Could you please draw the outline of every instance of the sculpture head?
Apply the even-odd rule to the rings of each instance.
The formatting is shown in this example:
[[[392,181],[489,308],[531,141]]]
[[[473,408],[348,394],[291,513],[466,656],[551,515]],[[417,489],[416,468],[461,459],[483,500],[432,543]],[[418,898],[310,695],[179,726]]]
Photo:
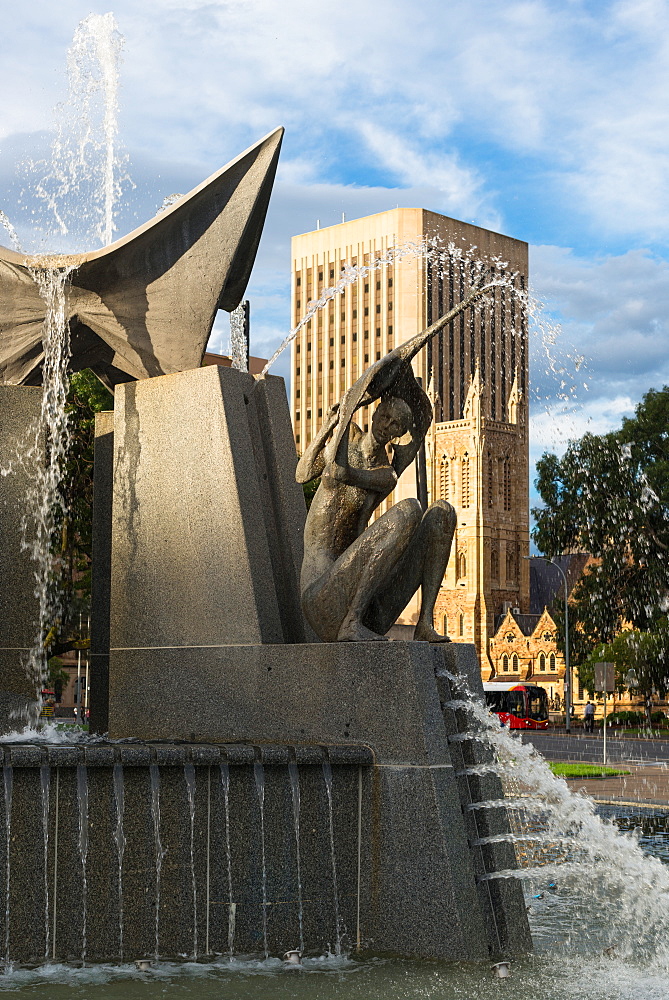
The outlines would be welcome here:
[[[377,442],[384,445],[392,441],[403,437],[411,428],[413,421],[413,415],[410,407],[403,399],[390,395],[384,395],[373,415],[371,425],[371,432]]]

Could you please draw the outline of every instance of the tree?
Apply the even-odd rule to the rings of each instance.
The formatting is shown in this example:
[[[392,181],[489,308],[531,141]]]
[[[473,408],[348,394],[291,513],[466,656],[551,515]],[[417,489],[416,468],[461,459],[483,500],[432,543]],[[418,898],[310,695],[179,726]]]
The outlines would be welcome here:
[[[630,670],[634,670],[636,677],[635,692],[643,696],[648,725],[651,726],[652,695],[656,693],[663,697],[669,688],[669,621],[666,616],[659,619],[653,631],[628,630],[622,631],[608,643],[597,645],[579,668],[579,676],[586,689],[594,691],[594,667],[597,662],[612,662],[615,666],[616,690],[621,693],[628,688],[626,678]]]
[[[669,386],[660,391],[650,390],[636,408],[635,418],[626,419],[619,431],[599,436],[588,434],[570,444],[562,458],[545,453],[537,464],[537,487],[544,506],[532,510],[537,524],[532,534],[540,550],[550,558],[566,552],[587,551],[595,560],[570,595],[570,631],[573,662],[582,664],[597,645],[611,642],[624,626],[629,625],[642,632],[652,631],[669,606]]]
[[[60,592],[62,613],[59,621],[52,623],[45,639],[45,647],[50,657],[88,645],[87,630],[79,625],[86,620],[90,606],[92,543],[93,461],[95,413],[113,408],[113,397],[89,370],[71,374],[67,406],[70,441],[61,487],[64,504],[57,521],[57,529],[53,541],[54,562],[57,570],[56,584]]]

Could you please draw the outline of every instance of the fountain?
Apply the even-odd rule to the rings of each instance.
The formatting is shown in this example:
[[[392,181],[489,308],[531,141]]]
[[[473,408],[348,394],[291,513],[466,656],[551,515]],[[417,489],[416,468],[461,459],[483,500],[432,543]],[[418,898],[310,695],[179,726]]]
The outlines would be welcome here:
[[[21,547],[25,497],[39,486],[58,429],[40,417],[51,357],[40,332],[48,310],[38,284],[46,273],[57,277],[59,328],[72,338],[59,370],[90,367],[115,390],[114,412],[99,415],[96,432],[91,722],[98,736],[77,742],[18,736],[0,741],[3,770],[0,884],[5,968],[28,962],[57,977],[58,963],[127,963],[106,978],[158,976],[165,960],[198,962],[203,970],[233,970],[240,955],[262,956],[264,970],[275,960],[309,997],[304,972],[327,967],[346,975],[351,950],[484,964],[489,989],[476,969],[461,965],[443,974],[442,995],[491,995],[495,977],[523,976],[524,997],[572,995],[578,976],[556,991],[549,963],[521,958],[532,948],[522,885],[531,886],[532,908],[548,921],[544,886],[585,877],[587,890],[603,859],[620,911],[605,940],[607,970],[641,959],[664,969],[669,876],[553,777],[536,754],[499,728],[483,708],[475,648],[459,643],[318,641],[302,613],[299,585],[305,512],[283,382],[269,374],[257,380],[240,368],[199,367],[216,307],[236,308],[243,298],[267,207],[281,139],[278,129],[145,226],[101,251],[43,261],[1,249],[0,387],[3,545],[0,584],[0,717],[6,732],[31,699],[35,680],[23,671],[51,606],[34,593],[34,552]],[[407,965],[400,985],[382,966],[372,995],[424,990],[430,966]],[[592,927],[593,906],[567,901],[563,940]],[[34,462],[17,461],[20,442],[33,427]],[[360,395],[373,390],[379,369],[374,365]],[[631,943],[634,920],[646,925]]]

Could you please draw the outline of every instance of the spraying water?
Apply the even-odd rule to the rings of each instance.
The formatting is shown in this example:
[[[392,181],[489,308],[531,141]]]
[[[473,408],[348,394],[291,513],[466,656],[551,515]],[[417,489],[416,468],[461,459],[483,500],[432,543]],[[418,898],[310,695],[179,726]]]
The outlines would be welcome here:
[[[444,672],[455,690],[465,697],[456,697],[448,706],[471,718],[471,735],[482,736],[495,752],[494,769],[500,774],[509,797],[506,803],[513,833],[503,838],[515,843],[519,868],[490,873],[483,879],[518,878],[524,882],[533,909],[542,919],[531,927],[536,946],[554,949],[557,944],[569,945],[575,952],[597,953],[612,946],[621,959],[669,964],[669,869],[658,860],[644,854],[633,833],[621,834],[613,823],[596,815],[594,801],[570,790],[565,780],[553,775],[546,761],[529,745],[512,735],[469,690],[464,678]],[[499,801],[476,803],[476,809],[499,807]]]
[[[67,59],[69,91],[67,101],[56,109],[56,128],[50,165],[32,164],[33,173],[41,172],[34,189],[47,212],[41,221],[42,243],[47,245],[53,235],[68,236],[73,248],[85,249],[92,240],[104,245],[113,241],[114,207],[122,189],[121,164],[117,144],[118,122],[118,80],[122,40],[112,14],[92,14],[78,25]],[[69,280],[75,265],[65,257],[33,256],[25,260],[46,307],[43,328],[43,395],[39,420],[16,460],[27,464],[34,475],[34,486],[27,500],[23,529],[23,544],[33,558],[38,619],[33,645],[27,656],[26,670],[37,696],[28,720],[34,725],[41,709],[41,693],[47,674],[47,647],[63,622],[63,606],[58,580],[59,570],[56,531],[67,512],[61,486],[70,443],[66,411],[69,382],[70,341],[67,301]],[[0,212],[0,221],[16,250],[21,249],[18,233],[4,212]]]
[[[120,63],[123,41],[112,13],[90,15],[79,23],[67,56],[68,97],[55,111],[55,134],[52,144],[50,164],[34,163],[30,165],[35,178],[34,189],[43,206],[42,216],[38,217],[42,244],[48,246],[55,237],[61,245],[65,236],[71,250],[85,250],[96,244],[103,246],[112,242],[114,230],[114,212],[127,178],[123,170],[125,161],[118,148],[118,92]]]
[[[332,770],[329,760],[324,760],[322,766],[328,805],[328,817],[333,893],[335,928],[335,955],[338,956],[342,954],[339,898],[337,879],[337,870],[335,846],[332,776]]]

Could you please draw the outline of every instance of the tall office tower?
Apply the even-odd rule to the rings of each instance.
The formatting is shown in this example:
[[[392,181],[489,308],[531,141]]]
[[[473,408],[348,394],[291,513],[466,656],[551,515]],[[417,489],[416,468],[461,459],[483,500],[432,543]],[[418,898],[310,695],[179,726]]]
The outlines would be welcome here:
[[[459,516],[451,557],[437,604],[435,623],[456,640],[476,643],[485,677],[491,672],[488,652],[496,615],[510,608],[529,610],[529,572],[524,557],[529,551],[528,458],[526,403],[528,361],[526,313],[521,299],[509,287],[499,286],[482,302],[452,320],[414,360],[414,370],[432,398],[435,418],[426,441],[428,499],[443,498],[453,504]],[[476,260],[483,262],[488,281],[504,273],[514,275],[513,285],[521,294],[527,285],[527,244],[423,209],[397,209],[297,236],[292,239],[292,323],[295,327],[307,312],[309,301],[319,299],[349,265],[373,268],[334,297],[303,326],[292,346],[292,407],[297,448],[301,454],[321,424],[329,408],[371,363],[439,318],[466,295],[477,272]],[[409,468],[379,513],[404,496],[416,495],[416,471]],[[409,625],[417,617],[417,601],[412,602],[401,620]],[[358,423],[366,431],[370,418],[369,408],[358,410]]]

